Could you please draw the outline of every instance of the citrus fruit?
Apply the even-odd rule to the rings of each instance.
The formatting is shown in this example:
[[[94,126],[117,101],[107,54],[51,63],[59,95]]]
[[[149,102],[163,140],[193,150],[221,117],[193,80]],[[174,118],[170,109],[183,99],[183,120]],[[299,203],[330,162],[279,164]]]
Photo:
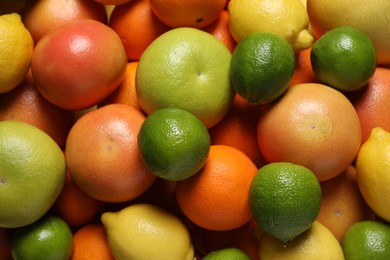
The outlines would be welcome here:
[[[13,234],[11,243],[13,259],[38,259],[47,260],[51,259],[68,260],[72,254],[73,248],[73,240],[72,231],[65,221],[54,215],[46,215],[29,225],[21,227],[15,229]]]
[[[361,259],[388,259],[390,256],[390,226],[386,223],[372,220],[370,221],[363,221],[353,224],[347,231],[342,243],[344,254],[346,260]]]
[[[217,19],[220,13],[225,7],[226,0],[216,0],[212,1],[194,0],[190,1],[172,0],[150,0],[150,5],[153,11],[159,19],[172,28],[183,27],[201,28],[206,26],[210,24]]]
[[[299,165],[285,162],[277,162],[268,164],[260,168],[254,178],[251,184],[249,194],[249,203],[252,214],[257,224],[266,232],[278,239],[284,242],[290,241],[310,227],[317,217],[320,209],[321,201],[321,190],[319,182],[313,172],[307,168]]]
[[[0,121],[0,204],[2,209],[0,212],[0,227],[14,228],[30,224],[42,217],[51,207],[60,193],[65,181],[66,168],[64,154],[60,148],[53,139],[41,130],[27,123],[14,121]]]
[[[125,51],[121,41],[117,34],[108,26],[100,22],[89,19],[83,19],[67,23],[67,24],[49,32],[36,44],[31,61],[31,67],[34,83],[37,88],[44,97],[52,103],[65,109],[72,110],[81,110],[95,105],[100,102],[115,90],[124,78],[127,63],[127,59]]]
[[[245,252],[240,249],[232,247],[228,248],[226,248],[217,250],[209,253],[202,258],[204,260],[250,260],[251,258]]]
[[[295,53],[295,68],[291,81],[289,82],[289,86],[303,83],[319,83],[319,81],[313,71],[310,58],[310,54],[312,49],[311,47],[306,49],[305,49]]]
[[[374,74],[376,67],[376,56],[375,49],[369,37],[364,33],[350,26],[342,26],[329,31],[320,37],[313,45],[310,57],[313,70],[315,74],[320,81],[337,89],[343,91],[354,91],[363,87]]]
[[[138,99],[143,110],[149,114],[158,109],[165,107],[176,107],[184,109],[196,115],[208,128],[219,122],[227,113],[232,103],[234,96],[234,91],[230,83],[229,73],[231,53],[223,43],[207,32],[192,28],[177,28],[164,33],[151,43],[140,58],[136,76],[136,88]]]
[[[0,42],[0,65],[2,68],[0,75],[0,93],[5,93],[16,87],[23,80],[29,69],[34,47],[34,44],[30,33],[24,25],[19,14],[15,13],[5,14],[0,16],[0,38],[2,39]]]
[[[390,25],[390,2],[387,0],[379,0],[374,3],[370,4],[364,0],[345,0],[341,1],[335,0],[326,1],[318,0],[307,0],[307,11],[309,15],[311,27],[316,36],[319,37],[326,32],[340,26],[351,26],[367,34],[370,38],[375,46],[377,57],[377,61],[379,65],[386,65],[390,64],[390,35],[386,32]]]
[[[132,0],[92,0],[102,4],[107,5],[122,5],[127,3],[131,1]]]
[[[267,32],[276,34],[282,37],[290,43],[295,51],[307,48],[311,46],[314,40],[312,35],[308,31],[309,21],[307,12],[304,6],[300,0],[230,0],[228,6],[230,31],[235,40],[239,42],[251,34],[257,32]]]
[[[140,111],[130,106],[123,104],[111,104],[86,113],[82,117],[78,119],[69,132],[66,144],[66,162],[73,181],[86,193],[93,198],[107,202],[124,202],[134,199],[143,193],[152,185],[156,178],[145,166],[141,160],[138,148],[137,136],[146,117]]]
[[[185,110],[178,108],[164,108],[158,110],[147,116],[138,134],[138,147],[142,159],[148,169],[155,175],[161,178],[173,181],[183,180],[197,173],[204,165],[208,156],[210,148],[210,137],[206,127],[195,115]]]
[[[326,260],[330,259],[337,260],[344,260],[343,251],[341,245],[331,232],[327,228],[317,221],[314,221],[309,229],[288,243],[283,242],[273,237],[268,234],[264,234],[260,239],[259,246],[259,255],[260,259],[269,260],[277,259],[284,260],[296,260],[307,259]]]
[[[156,259],[189,260],[194,259],[194,251],[189,232],[179,218],[158,206],[150,204],[139,203],[125,207],[116,212],[106,212],[102,214],[101,219],[106,229],[109,247],[116,260],[139,259]]]
[[[319,180],[323,181],[336,176],[342,172],[352,163],[358,152],[361,142],[361,128],[358,116],[351,102],[339,91],[326,85],[315,83],[305,83],[291,86],[282,97],[271,105],[261,116],[258,123],[258,143],[263,156],[267,162],[289,162],[305,166],[314,172]]]
[[[251,220],[251,213],[249,208],[248,195],[250,184],[257,171],[257,168],[247,155],[235,148],[224,145],[211,145],[209,156],[203,168],[195,175],[182,181],[176,182],[176,199],[181,210],[187,218],[200,227],[211,230],[221,231],[230,230],[243,226]]]
[[[390,176],[387,174],[390,163],[390,133],[379,127],[372,128],[372,130],[370,135],[366,141],[362,144],[357,156],[355,164],[356,165],[357,177],[359,188],[365,200],[372,210],[380,217],[388,221],[390,221],[389,203],[390,193],[388,186],[390,182]]]
[[[230,74],[232,85],[236,92],[250,103],[257,104],[262,104],[271,102],[278,98],[287,90],[288,84],[292,77],[295,67],[295,59],[294,52],[290,44],[281,37],[275,34],[266,32],[257,32],[250,35],[238,43],[232,55],[231,61]]]

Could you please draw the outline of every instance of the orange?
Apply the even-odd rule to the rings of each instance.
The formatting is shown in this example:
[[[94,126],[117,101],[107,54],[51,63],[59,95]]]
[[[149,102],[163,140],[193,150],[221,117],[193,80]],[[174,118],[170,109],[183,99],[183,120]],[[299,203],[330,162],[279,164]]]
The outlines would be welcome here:
[[[66,0],[41,0],[39,1],[27,1],[25,8],[21,12],[23,22],[25,26],[30,32],[35,44],[48,32],[69,22],[82,19],[92,19],[103,23],[107,23],[107,15],[105,7],[101,4],[90,0],[74,0],[70,1]]]
[[[4,228],[0,228],[0,259],[5,260],[11,260],[11,245],[12,229]]]
[[[56,106],[47,101],[38,91],[35,87],[32,79],[31,70],[30,70],[21,84],[11,91],[0,95],[0,121],[7,120],[12,120],[25,122],[34,125],[52,137],[62,149],[65,145],[67,135],[73,123],[73,115],[71,112]]]
[[[339,241],[341,243],[346,232],[351,225],[357,222],[374,218],[374,214],[364,200],[357,184],[356,173],[355,167],[351,165],[341,174],[329,180],[320,183],[322,191],[322,201],[319,215],[318,215],[317,220],[331,231]]]
[[[216,0],[212,1],[196,0],[189,1],[175,0],[150,0],[150,5],[153,11],[160,20],[169,26],[173,28],[182,27],[186,27],[201,28],[206,26],[210,24],[217,19],[220,13],[225,7],[226,0]]]
[[[73,237],[73,241],[74,245],[71,260],[88,260],[92,259],[97,260],[114,260],[109,247],[106,235],[106,230],[101,222],[94,222],[83,226],[74,233]]]
[[[89,223],[100,217],[100,214],[104,211],[107,206],[104,202],[95,199],[90,196],[80,189],[74,182],[71,177],[68,170],[64,186],[61,192],[53,206],[53,209],[57,216],[63,219],[69,226],[74,227],[78,227]]]
[[[154,14],[151,9],[148,0],[136,0],[123,5],[115,6],[110,16],[109,25],[119,36],[125,48],[128,60],[138,61],[143,52],[151,42],[163,33],[169,30],[170,28],[159,20]]]
[[[234,39],[230,32],[229,25],[229,16],[227,10],[222,10],[219,16],[214,22],[207,26],[201,29],[213,35],[218,39],[224,43],[229,50],[233,53],[235,46],[236,48],[237,43]]]
[[[262,110],[261,107],[251,105],[244,99],[238,95],[236,95],[231,108],[225,117],[218,124],[211,128],[209,130],[212,145],[220,144],[235,147],[243,152],[255,163],[258,168],[265,164],[264,159],[257,144],[257,123]]]
[[[71,175],[76,184],[85,192],[92,197],[96,199],[108,202],[123,202],[132,200],[139,196],[143,193],[152,185],[156,178],[151,172],[147,170],[140,158],[137,137],[141,126],[146,117],[138,110],[128,105],[122,104],[111,104],[86,113],[75,123],[69,133],[66,145],[66,159],[68,168]]]
[[[251,161],[249,157],[239,150],[230,146],[222,145],[211,145],[209,156],[203,168],[195,175],[183,181],[176,182],[176,196],[179,206],[188,219],[202,228],[219,231],[231,230],[242,226],[250,221],[251,215],[248,197],[250,184],[257,171],[256,165]]]
[[[138,99],[136,93],[136,85],[135,80],[136,72],[138,64],[138,60],[127,64],[125,75],[123,80],[117,89],[100,104],[98,105],[105,105],[115,103],[126,104],[134,107],[138,109],[138,110],[142,110],[138,102]]]
[[[107,5],[121,5],[129,2],[132,0],[93,0],[93,1]]]
[[[331,179],[344,171],[353,161],[359,150],[361,142],[361,129],[358,115],[350,101],[340,92],[326,85],[315,83],[306,83],[291,86],[285,94],[270,107],[260,118],[258,125],[258,144],[266,162],[289,162],[304,166],[312,170],[320,181]]]
[[[319,83],[319,81],[313,71],[311,64],[310,55],[311,51],[311,47],[300,51],[295,54],[295,58],[296,64],[294,72],[292,78],[289,85],[293,85],[303,83]]]
[[[390,68],[377,67],[373,76],[361,90],[350,93],[348,93],[348,96],[352,102],[358,114],[362,129],[362,142],[365,142],[370,134],[371,130],[375,127],[381,127],[390,132],[390,104],[388,101],[390,97]]]

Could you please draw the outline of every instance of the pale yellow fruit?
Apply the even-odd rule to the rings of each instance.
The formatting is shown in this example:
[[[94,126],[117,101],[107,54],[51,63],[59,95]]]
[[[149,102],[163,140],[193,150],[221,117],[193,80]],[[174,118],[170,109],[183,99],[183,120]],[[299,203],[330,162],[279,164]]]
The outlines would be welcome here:
[[[276,259],[281,260],[298,260],[305,259],[328,260],[330,259],[335,260],[344,259],[343,252],[340,244],[336,238],[328,228],[316,221],[315,221],[309,229],[291,241],[285,243],[265,233],[260,239],[259,246],[259,257],[263,260],[272,260]]]
[[[0,16],[0,89],[0,93],[4,93],[9,91],[16,87],[24,78],[30,66],[30,63],[34,46],[33,40],[31,35],[22,22],[20,15],[16,13],[11,13]]]
[[[358,153],[356,160],[357,179],[359,188],[364,198],[369,206],[377,215],[390,222],[390,210],[389,212],[390,204],[390,177],[389,173],[390,165],[390,133],[379,127],[377,127],[372,129],[371,133],[366,141],[362,145]]]
[[[307,0],[307,10],[309,15],[311,26],[317,37],[321,36],[325,32],[340,26],[351,26],[364,32],[370,37],[376,49],[377,55],[377,62],[381,65],[390,65],[390,35],[389,31],[390,25],[390,0],[377,0],[373,1],[361,0]]]
[[[106,212],[102,215],[101,219],[106,229],[109,246],[113,255],[116,260],[126,260],[130,259],[135,260],[157,260],[161,259],[180,260],[194,260],[194,251],[189,233],[183,223],[174,215],[155,205],[149,204],[134,204],[124,208],[117,212]]]
[[[312,35],[308,32],[309,20],[305,6],[301,0],[231,0],[228,5],[229,19],[229,25],[230,31],[234,39],[238,42],[254,32],[271,32],[283,37],[290,43],[295,51],[305,49],[311,46],[314,40]]]

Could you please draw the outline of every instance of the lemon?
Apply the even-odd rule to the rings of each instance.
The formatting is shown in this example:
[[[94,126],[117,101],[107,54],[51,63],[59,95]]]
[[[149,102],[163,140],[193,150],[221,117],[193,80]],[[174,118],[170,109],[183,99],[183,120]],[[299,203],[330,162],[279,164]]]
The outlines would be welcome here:
[[[389,190],[390,182],[390,175],[388,174],[390,166],[390,133],[379,127],[377,127],[372,129],[368,138],[361,146],[356,159],[356,170],[358,186],[365,200],[370,207],[377,215],[390,222],[390,188]]]
[[[143,123],[138,135],[138,145],[141,157],[149,170],[155,175],[161,178],[172,181],[184,180],[198,172],[206,162],[209,153],[211,141],[208,130],[202,122],[193,114],[185,110],[177,108],[164,108],[156,111],[149,115]]]
[[[346,260],[353,260],[376,259],[390,259],[390,228],[389,224],[373,220],[368,220],[355,223],[349,227],[346,233],[342,242],[342,246]]]
[[[136,74],[136,87],[137,97],[142,108],[148,115],[158,109],[166,107],[176,107],[184,109],[194,114],[209,128],[215,125],[226,115],[232,104],[234,96],[234,91],[230,83],[229,72],[230,67],[231,53],[225,45],[211,34],[194,28],[175,28],[163,34],[153,41],[143,53],[139,61]]]
[[[297,51],[308,48],[313,44],[314,38],[308,31],[309,23],[308,15],[304,4],[299,0],[231,0],[228,5],[229,19],[229,25],[230,31],[234,39],[239,42],[254,32],[269,32],[274,33],[286,39],[292,46],[295,51]]]
[[[260,168],[251,183],[249,194],[250,209],[257,224],[266,232],[272,236],[284,242],[293,240],[297,236],[309,228],[318,216],[321,204],[321,187],[314,173],[307,168],[299,165],[285,162],[277,162],[268,164]]]
[[[287,90],[289,81],[291,80],[295,67],[295,57],[294,52],[290,44],[281,37],[272,33],[262,32],[258,32],[250,35],[238,43],[232,55],[230,71],[231,80],[233,87],[238,94],[245,99],[254,104],[262,104],[271,102],[278,98]]]
[[[259,257],[263,260],[272,260],[276,259],[281,260],[300,260],[304,259],[327,260],[343,260],[344,258],[342,248],[339,242],[330,230],[317,221],[314,221],[310,228],[306,231],[298,236],[293,240],[287,243],[281,241],[265,233],[260,239],[259,244]]]
[[[14,260],[34,260],[38,259],[43,260],[50,260],[54,259],[59,260],[69,260],[73,250],[73,237],[71,229],[65,221],[58,217],[53,215],[46,215],[32,224],[15,229],[12,238],[11,248],[12,250],[12,256]]]
[[[44,215],[51,207],[60,193],[64,184],[66,175],[66,167],[64,154],[59,146],[51,137],[41,130],[34,126],[26,123],[14,121],[1,121],[0,126],[0,227],[6,227],[10,228],[19,227],[33,223]]]
[[[242,250],[234,247],[227,247],[229,248],[225,248],[213,251],[205,255],[202,259],[203,260],[251,260],[251,257]]]
[[[16,87],[24,78],[29,68],[34,47],[33,38],[22,22],[20,15],[16,13],[12,13],[10,14],[5,14],[0,16],[0,68],[1,66],[0,75],[0,93],[4,93],[9,91]]]
[[[101,219],[106,229],[109,246],[114,257],[118,260],[160,260],[168,259],[175,260],[194,260],[194,251],[189,233],[185,226],[176,216],[165,210],[155,205],[149,204],[133,204],[124,208],[117,212],[106,212],[102,214]]]

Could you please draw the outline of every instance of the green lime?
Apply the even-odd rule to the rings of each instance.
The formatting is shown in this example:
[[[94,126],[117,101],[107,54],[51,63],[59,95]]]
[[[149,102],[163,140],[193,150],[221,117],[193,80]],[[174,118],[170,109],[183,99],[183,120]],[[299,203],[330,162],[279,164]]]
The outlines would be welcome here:
[[[342,242],[342,246],[344,254],[346,260],[357,260],[370,259],[381,260],[390,259],[390,227],[388,223],[381,222],[372,220],[358,222],[349,227],[344,237]]]
[[[260,168],[251,183],[249,194],[249,200],[251,211],[256,222],[266,232],[272,236],[284,242],[290,241],[308,229],[318,216],[321,204],[321,188],[318,180],[313,172],[306,167],[286,162],[277,162],[268,164]]]
[[[213,251],[209,253],[202,258],[204,260],[251,260],[250,256],[240,249],[233,247],[228,247],[230,248],[225,248]]]
[[[310,55],[313,70],[318,79],[324,83],[337,89],[343,91],[353,91],[359,89],[364,86],[373,75],[376,68],[376,54],[374,46],[369,36],[359,30],[349,26],[342,26],[329,31],[320,37],[314,44]]]
[[[211,141],[208,131],[204,124],[193,114],[185,110],[178,108],[164,108],[156,111],[149,115],[142,124],[138,137],[138,144],[141,156],[148,169],[158,177],[172,181],[183,180],[193,175],[201,169],[205,163],[209,153]]]
[[[231,80],[233,87],[238,94],[251,103],[262,104],[273,101],[279,97],[287,90],[288,84],[292,77],[295,67],[295,59],[294,52],[290,44],[280,36],[266,32],[253,33],[248,36],[237,45],[232,55],[230,73]]]
[[[229,73],[231,53],[225,45],[211,34],[195,28],[175,28],[163,34],[153,41],[143,53],[139,60],[136,75],[136,93],[141,107],[148,114],[165,107],[176,107],[184,109],[194,114],[209,128],[215,125],[223,118],[230,108],[234,97],[234,91],[230,83]]]
[[[0,227],[12,228],[19,227],[30,224],[43,216],[51,207],[60,193],[64,184],[66,175],[66,169],[65,158],[63,152],[56,142],[47,134],[33,125],[21,122],[11,121],[2,121],[0,124],[0,206]]]
[[[69,260],[73,250],[73,237],[71,229],[65,221],[58,217],[53,215],[46,215],[32,224],[15,229],[12,238],[11,246],[12,248],[12,256],[14,260],[37,260],[35,259],[44,260]]]

